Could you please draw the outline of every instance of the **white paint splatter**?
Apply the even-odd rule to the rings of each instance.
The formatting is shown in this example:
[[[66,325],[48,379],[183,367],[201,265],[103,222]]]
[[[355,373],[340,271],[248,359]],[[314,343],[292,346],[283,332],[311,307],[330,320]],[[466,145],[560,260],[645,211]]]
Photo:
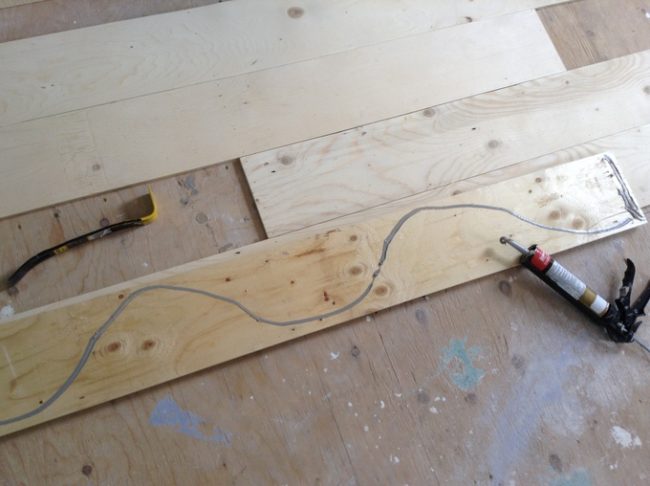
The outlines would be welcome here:
[[[12,317],[15,313],[15,311],[13,307],[9,304],[7,304],[0,309],[0,320],[5,319]]]
[[[323,372],[326,373],[328,372],[328,368],[323,368]]]
[[[330,360],[335,360],[340,357],[340,352],[330,352]]]
[[[352,401],[351,403],[350,400],[347,404],[348,407],[353,407]]]
[[[434,402],[438,402],[441,401],[441,397],[440,396],[436,396],[434,399]]]
[[[393,464],[399,464],[400,462],[400,461],[399,457],[396,456],[391,454],[389,457],[389,461]]]
[[[249,398],[250,400],[254,400],[254,396],[252,395],[250,395]]]
[[[143,262],[142,265],[145,269],[146,268],[149,266],[149,263],[147,262]]]
[[[430,412],[434,414],[438,414],[439,413],[438,409],[434,406],[431,406],[429,409]]]
[[[5,346],[4,345],[0,345],[2,347],[5,359],[9,366],[13,378],[17,378],[17,375],[11,359],[9,354]]]
[[[366,322],[371,322],[372,320],[371,316],[366,316]]]
[[[619,426],[613,426],[611,430],[611,434],[615,442],[624,448],[639,447],[643,444],[638,436],[633,436],[630,432],[623,428]]]
[[[645,17],[648,19],[650,19],[650,11],[647,11],[646,9],[645,13]]]
[[[369,427],[368,425],[364,425],[363,428],[364,432],[369,432]]]
[[[402,393],[394,393],[394,396],[398,398],[401,398],[402,397]]]
[[[385,402],[382,400],[380,400],[380,408],[383,409],[385,408]]]

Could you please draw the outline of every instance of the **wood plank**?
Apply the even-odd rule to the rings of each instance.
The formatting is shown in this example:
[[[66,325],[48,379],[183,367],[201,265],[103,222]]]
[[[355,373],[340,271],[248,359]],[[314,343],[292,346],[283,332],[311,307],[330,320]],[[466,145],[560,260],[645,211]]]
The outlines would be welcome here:
[[[465,179],[427,191],[427,194],[435,194],[439,197],[452,196],[475,188],[492,184],[523,175],[532,171],[545,169],[579,159],[605,152],[616,154],[617,162],[623,173],[635,175],[629,183],[641,207],[650,206],[650,164],[648,164],[648,154],[650,154],[650,124],[625,131],[617,134],[574,146],[532,159]]]
[[[5,159],[0,169],[0,217],[203,166],[365,123],[563,70],[561,63],[535,13],[529,11],[432,32],[308,61],[77,111],[0,128],[0,148]],[[17,187],[30,187],[30,191],[16,194]]]
[[[303,15],[297,10],[292,11],[292,18],[298,19],[305,15],[315,15],[324,20],[331,12],[330,7],[335,5],[340,12],[347,12],[347,16],[339,19],[338,29],[350,27],[347,18],[356,17],[360,27],[367,27],[369,18],[376,21],[389,11],[394,19],[383,27],[390,32],[404,27],[395,25],[413,22],[412,26],[421,26],[422,32],[428,28],[435,29],[533,8],[564,3],[568,0],[501,0],[489,2],[455,2],[451,0],[439,0],[434,9],[430,3],[422,0],[400,1],[384,3],[379,10],[375,4],[363,1],[347,2],[336,0],[318,4],[309,1],[298,4],[279,1],[269,2],[248,0],[258,9],[256,15],[268,14],[268,4],[273,3],[277,9],[286,11],[299,5]],[[134,18],[213,4],[226,0],[46,0],[18,9],[0,11],[0,42],[4,42]],[[291,28],[284,32],[291,35]],[[367,9],[364,13],[362,7]]]
[[[420,0],[406,8],[398,2],[387,8],[372,8],[372,0],[351,3],[341,0],[324,4],[315,0],[307,0],[297,7],[289,0],[267,2],[240,0],[188,10],[135,19],[13,42],[0,44],[0,56],[6,71],[0,82],[0,91],[5,92],[4,103],[0,105],[0,126],[207,82],[342,52],[464,23],[473,15],[482,18],[525,10],[543,3],[539,0],[466,3],[459,7],[457,0],[444,0],[441,4]]]
[[[629,129],[650,123],[650,51],[636,54],[451,103],[243,158],[242,163],[268,236],[274,236],[483,173]],[[644,181],[636,180],[632,184],[648,186]]]
[[[650,49],[650,5],[645,0],[608,0],[578,0],[561,6],[544,8],[539,11],[541,19],[559,51],[567,69],[571,69],[640,51]]]
[[[523,241],[535,241],[554,252],[646,223],[644,219],[629,219],[631,214],[619,193],[622,184],[603,157],[595,156],[441,200],[423,195],[346,219],[335,225],[327,225],[258,243],[159,274],[24,313],[0,327],[0,343],[7,352],[0,374],[0,383],[5,383],[0,407],[9,417],[30,410],[46,399],[69,374],[89,337],[117,306],[134,295],[134,302],[103,338],[79,378],[61,398],[40,414],[1,428],[2,435],[121,396],[350,319],[508,268],[516,264],[513,254],[497,242],[501,234],[513,234]],[[490,204],[505,207],[543,224],[575,229],[613,228],[608,233],[581,235],[543,230],[498,211],[489,214],[472,208],[418,213],[418,224],[405,224],[395,236],[380,273],[366,299],[351,305],[368,286],[385,238],[407,212],[431,204]],[[236,299],[263,318],[285,322],[320,313],[325,317],[305,324],[295,322],[279,327],[258,322],[226,302],[160,288],[138,295],[133,292],[147,284],[197,287]],[[340,307],[342,311],[334,316],[327,313]]]

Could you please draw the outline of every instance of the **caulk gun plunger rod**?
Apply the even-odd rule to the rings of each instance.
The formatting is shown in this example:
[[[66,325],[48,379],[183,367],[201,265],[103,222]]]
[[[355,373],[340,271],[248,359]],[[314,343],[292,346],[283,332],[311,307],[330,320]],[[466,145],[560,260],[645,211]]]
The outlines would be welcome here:
[[[505,245],[506,244],[507,244],[514,248],[518,251],[523,255],[527,255],[529,252],[529,250],[513,240],[504,236],[503,235],[500,239],[500,243]]]

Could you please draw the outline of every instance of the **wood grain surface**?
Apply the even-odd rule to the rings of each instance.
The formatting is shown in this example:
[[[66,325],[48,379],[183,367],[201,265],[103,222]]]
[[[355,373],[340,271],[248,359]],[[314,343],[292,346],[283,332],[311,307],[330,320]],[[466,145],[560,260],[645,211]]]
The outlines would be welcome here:
[[[509,268],[517,264],[516,253],[498,243],[500,235],[509,234],[523,241],[537,241],[550,252],[566,249],[646,223],[629,209],[621,194],[629,191],[606,159],[598,155],[442,199],[423,194],[386,207],[357,214],[331,225],[264,241],[135,281],[17,315],[0,327],[0,344],[5,358],[0,368],[0,383],[8,384],[0,400],[4,420],[28,412],[49,398],[72,371],[87,341],[122,302],[130,303],[95,348],[82,373],[52,406],[29,418],[0,427],[3,435],[146,388],[373,312]],[[572,230],[602,230],[627,220],[626,224],[610,231],[585,235],[548,231],[503,213],[472,208],[453,208],[459,204],[493,205],[511,210],[537,223]],[[419,212],[396,233],[385,260],[381,262],[382,246],[402,216],[416,209],[431,206],[453,206],[448,210]],[[246,314],[234,304],[162,287],[138,293],[152,284],[198,289],[223,296],[249,309],[257,318]],[[381,272],[366,298],[354,304],[358,296],[363,295],[380,260]],[[324,316],[307,323],[293,322],[308,316]],[[288,323],[279,326],[262,323],[259,318]],[[339,307],[343,312],[329,315]]]
[[[648,164],[648,154],[650,154],[650,124],[639,127],[586,143],[577,145],[532,159],[451,183],[426,191],[426,193],[440,197],[452,196],[469,191],[477,187],[485,186],[524,175],[532,171],[545,169],[604,152],[614,153],[618,164],[626,174],[631,175],[629,183],[641,206],[650,206],[650,164]]]
[[[334,134],[242,158],[242,163],[267,234],[273,236],[305,227],[493,170],[612,134],[650,123],[650,50],[636,54],[491,92]],[[646,182],[641,179],[633,182],[647,187]]]
[[[0,42],[4,42],[123,20],[218,3],[226,0],[42,0],[37,3],[21,8],[4,9],[0,14]],[[320,4],[310,1],[298,2],[290,5],[292,18],[301,18],[305,15],[318,16],[330,11],[331,5],[337,5],[352,18],[360,7],[372,5],[376,8],[365,12],[365,18],[356,18],[363,24],[365,20],[388,14],[393,16],[398,23],[403,24],[405,17],[419,25],[424,22],[433,29],[469,22],[507,13],[563,3],[568,0],[502,0],[462,2],[451,0],[437,1],[432,11],[432,3],[421,0],[403,0],[370,4],[366,1],[344,1],[338,0]],[[260,0],[240,0],[236,3],[246,3],[258,9],[257,15],[267,12],[270,4],[283,5],[282,1],[268,2]],[[34,0],[0,0],[0,5],[16,2]],[[399,28],[395,25],[385,25],[388,30]],[[344,25],[347,21],[343,16],[338,22]]]
[[[398,2],[383,8],[373,8],[373,0],[321,2],[307,0],[297,7],[289,0],[266,2],[242,0],[119,22],[19,41],[0,44],[0,54],[6,73],[0,80],[0,89],[5,95],[0,110],[0,126],[198,84],[213,81],[360,48],[468,22],[467,18],[478,19],[520,11],[544,3],[539,1],[465,2],[461,8],[455,0],[432,3],[425,0],[410,3]],[[474,36],[503,37],[499,30],[509,28],[509,24],[493,24],[491,30],[475,32]],[[438,50],[437,43],[430,44],[425,36],[399,47],[402,52],[410,52],[417,43]],[[473,29],[458,31],[453,38],[455,42],[469,42],[471,51],[477,40],[464,39]],[[521,42],[519,29],[511,34],[505,33],[505,40]],[[513,23],[523,22],[522,28],[535,28],[522,18],[514,18]],[[478,55],[499,56],[500,52],[478,51]],[[430,62],[440,65],[447,61],[442,58],[430,58]],[[362,55],[377,56],[385,52],[374,50]],[[412,52],[414,62],[425,61]],[[337,68],[344,70],[349,64],[343,63]]]
[[[560,49],[561,57],[567,69],[571,69],[640,51],[650,49],[650,4],[645,0],[579,0],[563,5],[561,9],[545,8],[539,10],[539,14],[552,39]]]
[[[486,278],[353,321],[149,390],[0,439],[0,471],[7,484],[265,484],[442,484],[446,483],[576,485],[644,484],[650,476],[646,453],[650,432],[647,416],[648,386],[647,359],[635,348],[612,346],[600,338],[576,311],[565,305],[519,268]],[[165,202],[165,212],[174,212],[173,225],[164,227],[169,240],[193,238],[182,256],[168,252],[151,237],[130,246],[127,253],[158,268],[200,258],[227,242],[237,245],[237,233],[247,223],[256,235],[251,212],[233,234],[220,207],[247,212],[239,184],[211,189],[216,180],[194,170],[199,194],[195,209],[215,212],[218,245],[208,236],[196,237],[196,212]],[[87,21],[94,23],[150,13],[160,4],[187,6],[180,1],[52,0],[0,11],[0,35],[28,36],[69,28]],[[561,254],[559,259],[606,295],[615,296],[623,257],[632,258],[638,265],[640,283],[648,279],[650,227],[644,227]],[[95,278],[97,246],[66,255],[78,276],[69,278],[82,293],[151,271],[151,267],[133,264],[123,276],[125,252],[109,253],[117,273],[106,263]],[[50,230],[58,224],[51,212],[44,211],[5,220],[26,223],[36,229],[23,237],[17,226],[3,225],[1,241],[13,241],[11,252],[23,252],[22,246],[36,240],[48,246]],[[556,45],[561,55],[570,50],[589,49],[588,25],[572,27],[562,5],[556,7],[558,23]],[[108,209],[102,198],[90,198],[60,206],[89,220],[71,219],[63,225],[66,236],[92,226]],[[614,44],[634,35],[623,20],[636,8],[634,0],[622,0],[608,4],[609,28],[598,31]],[[72,294],[45,271],[23,288],[39,305]],[[208,434],[217,428],[231,440],[225,443],[202,439],[195,428]],[[626,448],[613,438],[614,426],[629,431],[631,444]],[[465,363],[477,383],[463,381]],[[121,200],[130,201],[145,191],[144,187]],[[455,351],[457,356],[446,364],[444,358]],[[26,297],[21,308],[33,307]],[[632,445],[638,436],[643,445]]]
[[[19,123],[0,127],[0,148],[5,158],[0,169],[0,217],[216,163],[221,161],[332,132],[430,105],[490,90],[563,70],[559,57],[533,10],[418,35],[270,69]],[[28,192],[15,193],[23,184],[32,189]]]

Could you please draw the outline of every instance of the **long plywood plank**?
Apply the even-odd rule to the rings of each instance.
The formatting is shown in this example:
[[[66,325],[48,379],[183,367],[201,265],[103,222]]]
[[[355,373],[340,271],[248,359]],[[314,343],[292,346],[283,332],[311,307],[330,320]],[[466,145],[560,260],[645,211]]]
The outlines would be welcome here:
[[[1,426],[2,435],[130,393],[405,301],[511,267],[517,262],[512,252],[497,242],[502,233],[512,235],[524,242],[537,242],[554,252],[646,223],[637,206],[622,197],[624,183],[606,158],[595,156],[534,173],[444,199],[423,195],[349,217],[335,225],[326,225],[264,241],[166,272],[24,313],[0,327],[0,344],[5,358],[0,362],[0,408],[3,419],[25,413],[45,402],[72,372],[92,334],[119,308],[128,304],[93,349],[87,349],[88,362],[71,386],[48,408],[24,420]],[[471,207],[409,213],[432,204],[439,206],[465,204],[494,205],[512,210],[539,223],[573,231],[611,230],[595,234],[581,235],[543,229],[501,212]],[[159,286],[164,285],[189,287],[219,294],[248,308],[254,319],[229,302]],[[308,316],[321,316],[307,323],[292,322]],[[288,323],[279,327],[262,322],[266,319]]]
[[[557,3],[561,0],[501,0],[489,2],[463,2],[444,0],[433,3],[426,0],[400,1],[380,6],[371,0],[354,1],[340,0],[324,2],[309,0],[297,4],[288,0],[273,1],[242,0],[164,14],[0,44],[3,73],[0,82],[3,101],[0,105],[0,125],[4,125],[219,79],[315,58],[472,21]]]
[[[494,89],[563,70],[562,64],[535,12],[529,11],[414,36],[290,65],[30,121],[0,128],[0,217],[187,170],[374,121],[405,112]]]
[[[243,158],[243,166],[267,233],[271,236],[281,234],[466,178],[650,123],[650,50],[640,53],[451,103],[335,134]]]
[[[623,173],[633,175],[628,182],[639,203],[643,207],[650,206],[650,124],[605,137],[511,165],[429,190],[426,194],[435,194],[439,197],[452,196],[475,188],[479,186],[485,186],[523,175],[536,170],[541,170],[582,158],[606,152],[615,154],[617,162]]]

